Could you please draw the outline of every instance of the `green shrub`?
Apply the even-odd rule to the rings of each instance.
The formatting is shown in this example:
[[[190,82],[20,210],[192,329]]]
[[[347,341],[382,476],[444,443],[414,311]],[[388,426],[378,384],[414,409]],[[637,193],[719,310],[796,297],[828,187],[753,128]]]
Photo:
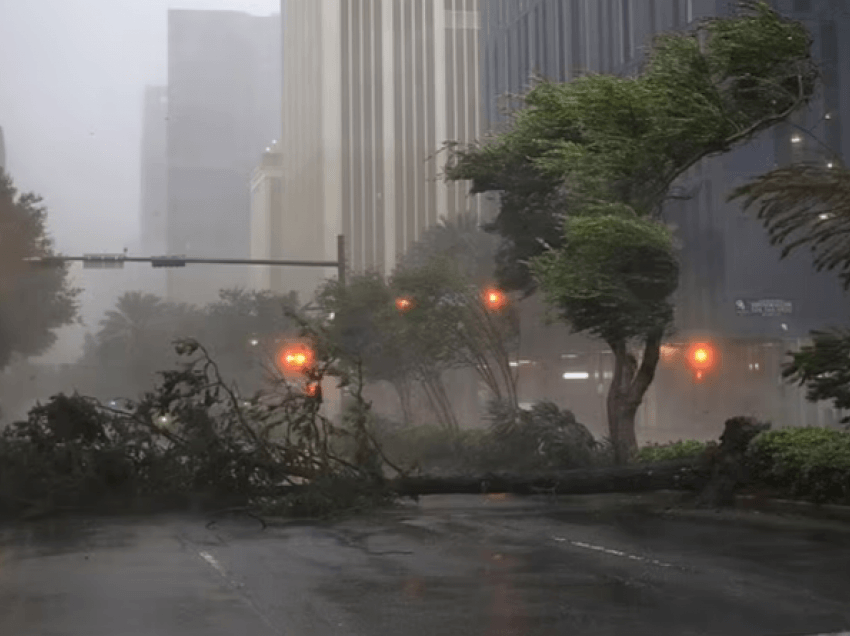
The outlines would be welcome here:
[[[761,433],[751,443],[748,450],[748,459],[756,481],[777,489],[786,496],[808,499],[820,503],[850,503],[850,432],[821,428],[786,428]]]
[[[680,441],[662,444],[649,444],[639,449],[635,460],[640,463],[651,463],[695,458],[703,454],[713,442],[703,442],[695,440],[678,440]]]

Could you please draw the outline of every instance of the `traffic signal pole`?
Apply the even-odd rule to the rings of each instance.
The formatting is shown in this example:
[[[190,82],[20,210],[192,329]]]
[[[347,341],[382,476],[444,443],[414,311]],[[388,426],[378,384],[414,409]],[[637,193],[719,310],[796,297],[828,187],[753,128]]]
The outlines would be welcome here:
[[[124,263],[150,263],[155,268],[171,267],[169,268],[184,267],[188,264],[253,265],[278,266],[336,267],[340,283],[345,285],[346,259],[345,239],[344,235],[339,235],[337,242],[337,261],[274,259],[197,258],[182,255],[171,256],[136,257],[123,254],[91,254],[80,256],[65,256],[31,257],[23,259],[28,262],[49,266],[59,265],[68,262],[82,262],[84,268],[117,269],[123,268]]]

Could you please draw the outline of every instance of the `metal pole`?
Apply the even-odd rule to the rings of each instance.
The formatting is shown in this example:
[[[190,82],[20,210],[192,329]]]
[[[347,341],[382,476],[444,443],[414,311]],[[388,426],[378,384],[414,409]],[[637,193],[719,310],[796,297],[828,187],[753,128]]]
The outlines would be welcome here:
[[[346,284],[346,255],[345,236],[341,234],[342,235],[338,235],[337,248],[338,278],[339,284],[344,288]]]

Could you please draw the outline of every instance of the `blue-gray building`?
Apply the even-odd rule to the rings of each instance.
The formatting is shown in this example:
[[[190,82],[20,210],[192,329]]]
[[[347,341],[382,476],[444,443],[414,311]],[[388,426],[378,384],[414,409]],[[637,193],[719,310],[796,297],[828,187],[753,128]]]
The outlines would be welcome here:
[[[749,387],[754,376],[763,375],[765,385],[777,391],[778,367],[788,347],[796,345],[814,329],[848,323],[850,303],[834,274],[814,272],[809,254],[803,252],[781,261],[779,249],[769,245],[762,225],[742,213],[739,203],[726,203],[727,192],[750,178],[796,160],[821,161],[826,165],[840,162],[850,149],[850,124],[842,117],[850,111],[850,7],[842,0],[777,0],[771,3],[781,13],[803,21],[814,35],[814,50],[823,71],[823,90],[805,111],[729,154],[701,161],[676,186],[690,198],[669,203],[664,210],[665,219],[676,228],[681,245],[682,274],[677,309],[677,338],[682,344],[702,339],[716,343],[722,354],[725,379]],[[491,130],[498,130],[512,104],[510,95],[525,92],[534,74],[554,81],[568,81],[585,72],[628,75],[636,72],[654,33],[686,28],[701,17],[727,14],[735,3],[725,0],[482,0],[480,50],[482,89],[485,95],[484,119]],[[553,332],[534,326],[535,332],[524,337],[530,356],[535,356],[533,342],[540,342],[539,351],[552,350]],[[765,412],[764,405],[749,394],[731,412]],[[589,376],[604,379],[603,362]],[[565,356],[572,342],[561,335]]]

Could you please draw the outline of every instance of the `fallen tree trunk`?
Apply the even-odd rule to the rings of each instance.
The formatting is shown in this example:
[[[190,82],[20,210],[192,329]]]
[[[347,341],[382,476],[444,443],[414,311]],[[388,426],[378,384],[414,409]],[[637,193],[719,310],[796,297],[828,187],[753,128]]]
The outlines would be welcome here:
[[[577,495],[581,494],[646,492],[661,490],[700,490],[705,482],[705,476],[693,459],[653,464],[573,470],[544,475],[524,476],[505,474],[406,477],[389,481],[387,486],[398,495],[412,497],[440,494],[476,494],[489,493]]]

